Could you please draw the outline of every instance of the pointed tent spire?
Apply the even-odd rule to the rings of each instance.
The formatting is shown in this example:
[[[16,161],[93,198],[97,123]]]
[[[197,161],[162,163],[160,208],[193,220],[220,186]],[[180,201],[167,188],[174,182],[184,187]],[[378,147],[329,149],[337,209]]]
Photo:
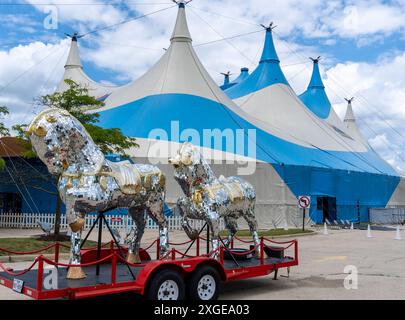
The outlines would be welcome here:
[[[354,97],[353,97],[349,99],[345,98],[345,99],[347,102],[348,103],[346,113],[344,118],[344,122],[348,125],[350,123],[355,123],[356,121],[353,110],[352,106],[352,102],[354,99]]]
[[[185,11],[185,5],[191,1],[183,1],[185,0],[175,1],[173,0],[173,2],[177,3],[179,8],[175,26],[172,36],[170,40],[172,42],[178,41],[182,41],[191,42],[192,40],[188,27]]]
[[[237,84],[241,82],[246,79],[249,75],[249,68],[245,67],[242,67],[240,71],[240,75],[232,82],[236,84]]]
[[[345,98],[348,104],[347,107],[346,113],[344,119],[344,123],[346,126],[348,130],[349,134],[357,140],[361,142],[368,147],[368,143],[361,132],[356,122],[356,119],[353,110],[352,106],[352,102],[354,99],[353,97],[349,99]]]
[[[64,74],[57,88],[56,92],[62,92],[68,89],[69,87],[65,80],[70,79],[83,86],[87,87],[89,90],[89,94],[94,97],[103,102],[109,94],[117,88],[115,86],[98,83],[94,81],[84,72],[83,67],[81,63],[78,46],[78,39],[84,37],[76,32],[72,35],[66,34],[71,40],[71,44],[68,56],[66,63],[64,67],[65,69]]]
[[[273,21],[268,25],[270,26],[260,25],[266,30],[266,34],[264,47],[260,61],[260,63],[267,62],[274,62],[278,63],[280,62],[277,54],[275,48],[272,33],[272,31],[276,26],[273,25]]]
[[[316,58],[310,58],[313,62],[313,70],[310,83],[309,84],[308,89],[313,88],[325,88],[320,74],[319,67],[319,61],[321,57],[319,56]]]
[[[273,40],[272,31],[275,27],[271,22],[269,26],[261,25],[266,31],[265,42],[261,58],[259,64],[255,70],[242,82],[229,88],[226,92],[231,99],[237,99],[248,95],[274,84],[282,84],[289,85],[287,80],[280,66],[280,61],[276,52]]]
[[[230,81],[230,73],[227,74],[221,73],[225,76],[223,85],[219,86],[222,90],[226,90],[240,83],[246,79],[249,75],[249,70],[247,67],[243,67],[238,77],[232,81]]]
[[[229,70],[227,73],[222,73],[220,74],[224,75],[224,82],[222,86],[228,86],[230,82],[230,76],[231,74]]]
[[[67,36],[71,38],[71,45],[68,57],[65,65],[65,69],[74,68],[82,68],[79,52],[77,40],[82,37],[76,32],[72,35],[66,34]]]
[[[332,108],[331,104],[326,94],[324,85],[323,84],[319,69],[319,65],[320,55],[316,58],[310,58],[313,62],[313,69],[311,78],[310,82],[306,91],[299,96],[300,100],[315,114],[321,119],[325,119],[329,117],[331,112]]]

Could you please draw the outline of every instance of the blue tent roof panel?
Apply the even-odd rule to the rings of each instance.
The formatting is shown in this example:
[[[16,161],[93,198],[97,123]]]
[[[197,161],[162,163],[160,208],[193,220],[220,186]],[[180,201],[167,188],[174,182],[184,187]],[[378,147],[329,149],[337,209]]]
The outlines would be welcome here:
[[[306,91],[299,96],[302,102],[315,114],[322,119],[327,119],[331,111],[332,106],[326,94],[324,85],[322,79],[320,75],[318,59],[314,59],[312,76],[310,82]]]
[[[269,27],[266,31],[265,42],[260,62],[257,68],[253,71],[251,75],[242,82],[226,90],[226,92],[231,99],[237,99],[264,88],[273,84],[282,83],[288,85],[288,82],[280,67],[280,62],[277,55],[274,44],[271,30]]]

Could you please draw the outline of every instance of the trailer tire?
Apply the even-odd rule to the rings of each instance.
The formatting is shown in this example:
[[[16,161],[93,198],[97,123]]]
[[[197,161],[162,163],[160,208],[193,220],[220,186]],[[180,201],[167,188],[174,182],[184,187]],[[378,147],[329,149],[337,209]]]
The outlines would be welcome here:
[[[149,282],[145,294],[145,298],[148,300],[184,300],[185,294],[185,286],[184,281],[180,274],[174,270],[168,269],[163,269],[156,272],[156,273]]]
[[[217,300],[219,295],[220,277],[218,271],[214,267],[207,265],[200,267],[193,272],[190,276],[188,280],[187,291],[187,297],[191,300]]]

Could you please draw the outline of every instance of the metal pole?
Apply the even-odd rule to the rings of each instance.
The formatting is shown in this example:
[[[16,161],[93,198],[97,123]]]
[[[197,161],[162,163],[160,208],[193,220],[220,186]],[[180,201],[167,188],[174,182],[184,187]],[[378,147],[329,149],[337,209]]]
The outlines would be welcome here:
[[[203,226],[198,233],[198,237],[197,240],[198,240],[197,244],[198,248],[197,255],[199,255],[200,243],[199,237],[202,232],[207,224],[207,221]],[[188,252],[191,248],[196,240],[196,239],[192,241],[187,249],[184,254],[187,254]]]
[[[360,224],[361,217],[360,214],[360,204],[358,199],[357,203],[356,207],[357,206],[358,223]]]
[[[101,256],[101,245],[102,237],[103,217],[103,213],[99,213],[99,224],[98,228],[99,228],[98,232],[98,236],[97,253],[97,260],[100,260]],[[96,266],[96,275],[99,276],[100,270],[100,264],[99,262]]]
[[[302,231],[304,231],[305,227],[305,220],[306,210],[307,209],[303,208],[303,218]]]
[[[92,226],[85,237],[81,244],[80,248],[82,249],[89,236],[96,225],[100,218],[100,216],[98,215]]]
[[[219,237],[220,242],[222,243],[223,249],[227,251],[230,255],[235,264],[239,267],[240,267],[240,266],[236,259],[232,253],[232,251],[226,247],[224,242],[223,241],[221,237]]]
[[[206,246],[206,250],[207,256],[210,252],[210,228],[208,223],[206,224],[207,230]]]
[[[104,215],[105,214],[102,214],[102,218],[100,218],[101,221],[104,220],[104,222],[106,225],[113,239],[113,240],[117,247],[119,253],[122,258],[124,258],[124,256],[122,252],[121,248],[117,240],[114,235],[110,226],[107,220]],[[134,280],[136,279],[136,278],[129,265],[127,263],[126,265]]]

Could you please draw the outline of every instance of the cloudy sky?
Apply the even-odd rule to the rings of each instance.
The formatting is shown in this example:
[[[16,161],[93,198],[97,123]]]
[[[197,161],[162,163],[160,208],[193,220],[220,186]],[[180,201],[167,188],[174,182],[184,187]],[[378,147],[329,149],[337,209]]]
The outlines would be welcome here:
[[[260,25],[273,21],[278,26],[275,30],[275,43],[283,69],[294,90],[299,94],[305,90],[311,74],[311,63],[308,56],[322,56],[321,70],[328,95],[338,114],[343,117],[345,110],[344,97],[356,97],[353,106],[362,132],[379,154],[401,172],[405,174],[405,134],[404,130],[405,110],[405,0],[388,1],[378,0],[359,1],[321,0],[194,0],[187,8],[188,21],[196,51],[206,68],[218,83],[222,82],[221,72],[231,71],[236,77],[240,68],[246,66],[252,70],[258,62],[263,44],[264,32]],[[95,80],[107,83],[124,84],[139,77],[156,62],[168,46],[177,10],[174,3],[169,0],[139,0],[117,1],[85,0],[0,0],[0,105],[7,105],[12,112],[5,121],[7,125],[28,122],[36,111],[33,98],[53,91],[62,76],[70,42],[64,34],[76,32],[87,35],[79,40],[81,55],[86,73]]]

